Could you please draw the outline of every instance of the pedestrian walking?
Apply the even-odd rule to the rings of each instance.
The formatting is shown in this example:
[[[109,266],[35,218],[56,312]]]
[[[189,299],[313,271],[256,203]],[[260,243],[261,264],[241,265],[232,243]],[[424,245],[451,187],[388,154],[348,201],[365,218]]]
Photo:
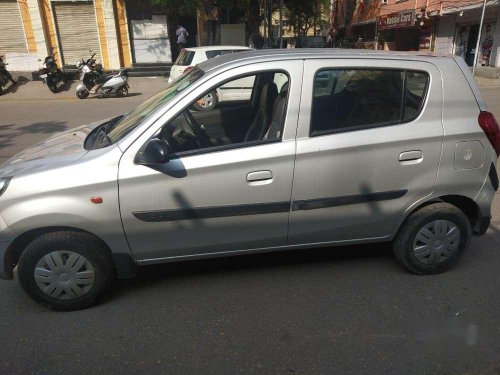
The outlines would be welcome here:
[[[177,25],[176,34],[177,38],[178,52],[180,53],[182,49],[186,46],[187,42],[187,38],[189,35],[188,31],[182,26],[181,25]]]
[[[327,38],[327,47],[332,48],[335,46],[336,29],[333,26],[329,28]]]

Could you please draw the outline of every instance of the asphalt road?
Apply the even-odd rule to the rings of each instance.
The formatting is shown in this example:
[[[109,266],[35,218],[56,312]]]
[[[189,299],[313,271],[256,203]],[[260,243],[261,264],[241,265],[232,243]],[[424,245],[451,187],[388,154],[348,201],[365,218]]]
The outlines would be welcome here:
[[[496,195],[492,225],[485,236],[473,239],[470,249],[456,269],[437,276],[415,276],[404,271],[393,258],[388,244],[320,249],[192,262],[143,268],[136,279],[120,281],[103,303],[87,310],[69,313],[53,312],[32,302],[21,290],[17,282],[0,281],[0,374],[57,374],[61,373],[146,374],[228,374],[243,373],[278,374],[500,374],[500,200]],[[16,92],[0,98],[0,161],[57,131],[126,111],[151,95],[164,84],[164,79],[132,80],[132,92],[141,93],[126,99],[77,100],[70,91],[54,96],[31,83]],[[491,109],[500,120],[500,83],[488,81],[483,85],[483,93]]]

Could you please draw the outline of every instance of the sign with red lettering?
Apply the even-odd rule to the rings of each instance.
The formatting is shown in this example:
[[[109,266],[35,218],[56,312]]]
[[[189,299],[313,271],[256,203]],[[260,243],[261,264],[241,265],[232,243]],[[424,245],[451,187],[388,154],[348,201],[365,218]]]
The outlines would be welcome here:
[[[414,9],[412,9],[381,16],[378,19],[377,26],[378,30],[383,30],[397,28],[411,27],[415,25],[415,19],[416,14]]]

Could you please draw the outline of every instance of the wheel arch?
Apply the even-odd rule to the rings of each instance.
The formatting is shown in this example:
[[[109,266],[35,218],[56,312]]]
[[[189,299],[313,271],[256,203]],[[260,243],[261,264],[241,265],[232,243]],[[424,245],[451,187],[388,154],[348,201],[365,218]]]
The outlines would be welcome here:
[[[22,253],[31,242],[42,235],[63,231],[67,231],[83,233],[90,235],[96,238],[112,259],[116,273],[119,278],[126,278],[135,276],[137,269],[137,265],[130,255],[125,253],[113,253],[110,246],[101,238],[97,235],[88,231],[79,228],[68,226],[48,226],[27,231],[17,236],[9,246],[6,252],[4,265],[7,276],[12,279],[13,277],[13,270],[17,264]]]
[[[477,203],[472,199],[468,197],[460,195],[454,195],[450,194],[432,198],[420,204],[409,211],[408,211],[398,227],[397,233],[410,215],[426,206],[430,205],[434,203],[442,202],[450,204],[456,207],[462,211],[466,216],[469,220],[473,231],[476,234],[480,233],[481,229],[481,211]]]

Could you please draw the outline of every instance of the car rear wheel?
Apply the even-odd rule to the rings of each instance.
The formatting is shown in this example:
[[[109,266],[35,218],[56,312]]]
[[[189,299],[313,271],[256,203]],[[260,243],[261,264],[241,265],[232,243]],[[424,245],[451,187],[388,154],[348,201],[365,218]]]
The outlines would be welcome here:
[[[106,249],[97,239],[89,234],[76,232],[56,232],[43,235],[32,241],[21,255],[18,265],[18,275],[21,285],[27,294],[36,301],[57,310],[76,310],[85,308],[95,304],[102,293],[110,284],[115,275],[112,260]]]
[[[457,263],[468,244],[471,234],[471,226],[469,220],[461,210],[449,203],[435,203],[424,207],[410,215],[401,228],[393,243],[393,251],[399,262],[408,270],[416,274],[434,274],[443,272],[450,269]]]
[[[208,111],[213,109],[217,106],[218,102],[217,93],[214,91],[212,91],[194,103],[194,108],[199,111]]]

